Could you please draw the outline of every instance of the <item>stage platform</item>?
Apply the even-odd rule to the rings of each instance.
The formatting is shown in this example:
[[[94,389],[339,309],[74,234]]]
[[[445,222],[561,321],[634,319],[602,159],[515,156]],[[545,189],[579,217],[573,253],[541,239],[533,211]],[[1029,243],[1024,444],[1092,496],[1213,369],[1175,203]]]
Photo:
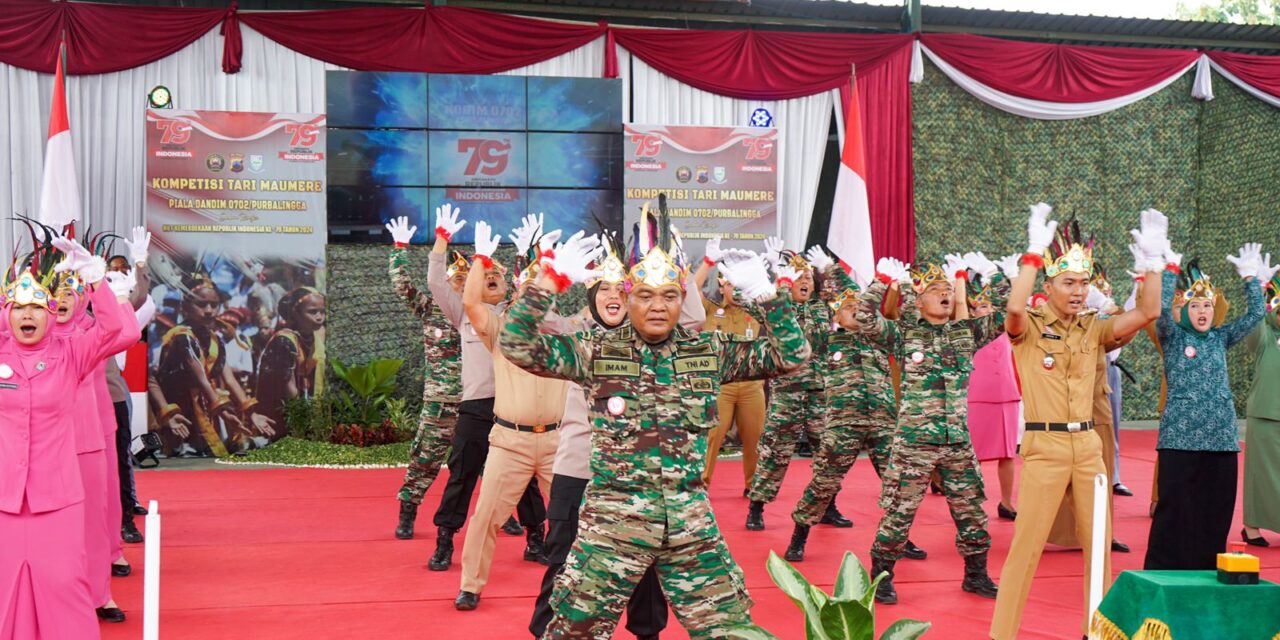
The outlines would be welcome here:
[[[352,639],[515,640],[531,637],[525,629],[544,567],[520,560],[523,539],[500,534],[493,574],[476,612],[456,612],[451,605],[458,590],[461,534],[452,570],[437,574],[424,568],[435,542],[430,517],[444,484],[433,486],[418,520],[418,538],[408,542],[392,537],[398,506],[394,497],[404,470],[240,469],[225,467],[216,470],[139,472],[139,497],[160,500],[164,526],[161,638],[186,640],[263,639]],[[931,553],[925,562],[900,561],[896,582],[901,604],[877,607],[879,630],[902,616],[932,621],[934,626],[924,637],[939,640],[984,639],[995,603],[960,591],[963,564],[954,547],[955,530],[942,497],[929,495],[919,512],[911,538]],[[766,508],[766,531],[746,532],[741,464],[733,460],[720,463],[711,490],[713,505],[733,555],[745,570],[757,621],[785,640],[803,639],[802,613],[771,582],[764,565],[769,550],[784,551],[792,529],[789,514],[810,476],[808,460],[795,461],[777,501]],[[806,561],[797,565],[809,578],[829,591],[842,553],[850,549],[866,562],[880,511],[875,505],[878,483],[866,458],[856,464],[838,498],[839,506],[856,524],[851,530],[819,526],[811,532]],[[1056,550],[1044,553],[1019,637],[1028,640],[1078,638],[1082,603],[1080,551]],[[1141,568],[1149,523],[1147,512],[1156,432],[1123,429],[1121,475],[1136,496],[1116,498],[1115,530],[1134,553],[1113,555],[1114,571]],[[104,639],[134,639],[141,637],[142,545],[128,545],[125,552],[136,568],[133,577],[113,579],[114,596],[130,616],[128,623],[102,626]],[[997,578],[1012,537],[1013,523],[994,518],[997,495],[994,463],[985,464],[993,545],[990,559],[993,578]],[[1280,545],[1252,551],[1262,557],[1263,578],[1280,578]],[[662,638],[674,640],[688,637],[674,618]],[[1233,537],[1241,527],[1238,500]],[[632,637],[620,628],[616,638]]]

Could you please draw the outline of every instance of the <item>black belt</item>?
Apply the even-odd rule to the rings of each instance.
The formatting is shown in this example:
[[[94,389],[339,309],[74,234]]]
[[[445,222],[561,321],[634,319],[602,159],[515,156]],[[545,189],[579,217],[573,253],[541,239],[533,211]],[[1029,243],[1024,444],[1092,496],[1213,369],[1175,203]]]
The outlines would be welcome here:
[[[522,432],[542,433],[554,430],[559,427],[559,423],[532,425],[524,425],[515,423],[495,416],[495,423],[504,427]]]
[[[1033,423],[1029,422],[1025,424],[1025,431],[1044,431],[1067,432],[1078,432],[1091,430],[1094,426],[1092,421],[1086,421],[1082,422],[1058,423],[1051,423],[1039,422]]]

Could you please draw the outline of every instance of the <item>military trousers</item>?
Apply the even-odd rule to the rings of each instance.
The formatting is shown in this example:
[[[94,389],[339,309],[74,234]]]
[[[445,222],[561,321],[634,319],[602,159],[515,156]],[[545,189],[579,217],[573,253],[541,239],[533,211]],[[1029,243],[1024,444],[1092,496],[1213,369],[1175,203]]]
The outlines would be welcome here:
[[[981,472],[971,444],[941,444],[907,443],[898,438],[893,444],[888,473],[883,482],[880,506],[885,510],[870,552],[873,559],[896,561],[902,557],[913,520],[928,488],[930,477],[935,469],[939,472],[944,496],[957,529],[956,546],[962,557],[984,553],[990,548],[991,539],[987,530],[988,518],[983,508],[985,498]]]
[[[764,434],[760,441],[759,452],[760,459],[749,492],[750,500],[768,503],[774,500],[785,476],[801,434],[807,434],[810,443],[819,443],[826,428],[826,406],[824,390],[774,390],[769,406]]]
[[[425,494],[437,477],[447,454],[453,437],[458,415],[458,403],[427,401],[423,405],[419,418],[419,424],[411,445],[410,460],[403,484],[397,495],[400,502],[409,502],[420,505]]]
[[[1069,493],[1073,498],[1077,536],[1082,546],[1084,602],[1089,602],[1094,480],[1096,475],[1106,473],[1099,434],[1094,430],[1074,432],[1026,431],[1019,451],[1023,461],[1019,485],[1019,513],[1014,525],[1014,535],[1000,575],[1000,586],[989,635],[995,640],[1013,640],[1017,638],[1022,614],[1041,555],[1060,504]],[[1111,585],[1110,552],[1104,553],[1103,594]],[[1082,632],[1088,629],[1087,608],[1082,613]],[[1104,540],[1111,540],[1111,526],[1108,520]]]
[[[435,526],[458,531],[466,521],[475,487],[483,471],[489,450],[489,434],[493,426],[493,398],[463,401],[459,406],[458,419],[447,463],[450,473],[433,520]],[[522,526],[529,527],[541,526],[545,521],[545,506],[542,495],[536,483],[531,481],[515,510]]]
[[[742,443],[744,486],[750,486],[757,466],[759,442],[764,428],[766,405],[763,381],[748,381],[723,384],[717,400],[719,423],[709,434],[704,483],[710,483],[721,447],[731,426],[736,423],[739,437]]]
[[[557,580],[551,599],[554,616],[542,637],[549,640],[574,639],[607,640],[611,638],[622,611],[645,573],[652,567],[674,613],[692,640],[726,637],[729,630],[752,622],[749,613],[752,603],[746,589],[743,573],[730,554],[722,536],[715,529],[710,536],[682,544],[655,548],[613,538],[596,528],[583,526],[571,550],[563,572]]]
[[[544,548],[548,562],[529,628],[535,638],[541,637],[554,614],[550,602],[555,583],[563,569],[577,535],[580,508],[589,479],[556,474],[552,479],[547,512],[548,530]],[[640,580],[626,605],[626,630],[637,637],[658,636],[668,623],[668,607],[652,564]]]
[[[850,425],[831,425],[823,433],[812,462],[812,477],[792,515],[793,521],[803,526],[813,526],[820,520],[861,452],[866,450],[878,477],[882,477],[889,460],[894,426]]]

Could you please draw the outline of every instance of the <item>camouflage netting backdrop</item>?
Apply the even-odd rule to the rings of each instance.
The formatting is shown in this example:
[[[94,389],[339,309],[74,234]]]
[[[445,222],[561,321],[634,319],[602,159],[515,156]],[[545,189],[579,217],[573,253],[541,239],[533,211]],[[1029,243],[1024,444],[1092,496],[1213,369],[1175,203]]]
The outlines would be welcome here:
[[[977,248],[993,257],[1025,250],[1027,205],[1043,200],[1054,206],[1057,220],[1077,214],[1085,230],[1098,235],[1101,249],[1095,254],[1108,272],[1121,303],[1131,291],[1127,230],[1137,226],[1139,210],[1153,206],[1170,216],[1172,241],[1189,259],[1196,256],[1233,303],[1230,318],[1238,316],[1244,308],[1242,288],[1233,266],[1223,258],[1247,241],[1256,241],[1280,258],[1280,225],[1277,219],[1277,187],[1280,183],[1280,111],[1242,92],[1220,76],[1214,78],[1215,99],[1205,103],[1190,97],[1190,73],[1155,95],[1112,113],[1080,120],[1040,121],[1001,112],[975,99],[945,77],[935,66],[927,65],[924,82],[913,89],[917,260],[940,260],[943,253]],[[1149,338],[1139,335],[1123,353],[1121,361],[1138,379],[1138,384],[1124,383],[1124,419],[1156,419],[1161,367]],[[1229,368],[1238,409],[1242,411],[1252,372],[1250,358],[1239,347],[1230,351]]]

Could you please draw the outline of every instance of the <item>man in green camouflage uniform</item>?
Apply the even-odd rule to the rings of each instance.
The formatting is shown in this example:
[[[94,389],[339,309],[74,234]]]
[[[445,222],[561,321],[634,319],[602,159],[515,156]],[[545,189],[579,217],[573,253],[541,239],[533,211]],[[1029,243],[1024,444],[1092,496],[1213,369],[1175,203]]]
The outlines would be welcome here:
[[[826,389],[827,428],[822,436],[812,462],[812,478],[791,516],[796,525],[785,558],[794,562],[802,561],[809,529],[820,521],[861,452],[866,450],[877,475],[882,477],[889,461],[890,448],[896,425],[896,404],[891,376],[888,350],[876,347],[859,333],[855,317],[860,286],[819,247],[812,247],[807,254],[809,262],[826,276],[824,280],[836,291],[829,303],[838,325],[828,336],[826,361],[823,367]],[[924,560],[926,553],[907,540],[904,557]]]
[[[802,434],[806,436],[811,446],[817,447],[826,428],[824,367],[827,353],[827,337],[830,332],[831,319],[829,307],[817,297],[812,266],[800,255],[786,250],[777,252],[779,258],[774,270],[791,269],[798,275],[793,279],[779,277],[779,290],[793,302],[798,321],[812,350],[812,359],[795,373],[771,381],[769,402],[764,432],[759,444],[759,462],[748,495],[750,501],[746,523],[747,530],[758,531],[764,529],[763,506],[775,499]],[[833,500],[823,507],[828,510],[822,520],[842,527],[853,526],[835,509]],[[767,245],[771,249],[779,245]]]
[[[673,610],[692,638],[723,637],[730,628],[750,623],[750,601],[741,571],[729,553],[712,512],[702,476],[709,432],[717,423],[717,393],[721,383],[775,376],[801,365],[810,353],[785,296],[776,296],[762,261],[749,252],[727,251],[721,273],[761,303],[771,330],[765,338],[751,342],[717,333],[694,333],[677,326],[684,270],[657,245],[629,272],[632,286],[627,302],[631,324],[608,332],[542,336],[538,328],[551,303],[551,293],[572,282],[587,282],[595,273],[586,267],[591,247],[575,247],[573,239],[550,257],[536,287],[513,304],[499,341],[503,353],[511,362],[533,373],[572,380],[582,386],[590,402],[592,426],[591,478],[580,514],[579,533],[551,598],[555,614],[543,638],[610,638],[622,610],[644,572],[653,565]]]
[[[1009,284],[994,263],[975,253],[964,256],[949,256],[946,270],[935,265],[912,272],[894,259],[881,259],[876,278],[860,301],[857,318],[863,336],[888,347],[903,366],[902,395],[888,472],[884,477],[880,505],[885,511],[870,552],[873,574],[888,573],[876,590],[876,602],[895,604],[898,598],[892,583],[894,565],[903,554],[910,528],[935,468],[940,472],[943,491],[957,528],[956,547],[966,562],[962,590],[995,599],[996,587],[987,574],[987,552],[990,546],[984,502],[983,482],[967,428],[967,390],[973,352],[1000,336],[1004,325],[1003,314],[992,314],[982,318],[953,320],[953,305],[964,303],[963,291],[957,294],[948,274],[966,274],[970,266],[991,282],[1001,309],[1008,295]],[[903,290],[905,306],[900,320],[891,323],[878,313],[890,283],[896,281]]]
[[[397,242],[390,253],[389,273],[395,292],[422,323],[425,367],[422,403],[418,427],[412,442],[409,465],[403,485],[397,494],[400,504],[399,521],[394,535],[401,539],[413,539],[417,511],[426,492],[437,477],[453,437],[461,391],[461,338],[450,321],[433,301],[429,293],[417,288],[410,277],[407,243]],[[456,252],[447,273],[451,286],[460,291],[467,273],[468,263],[461,254]]]

